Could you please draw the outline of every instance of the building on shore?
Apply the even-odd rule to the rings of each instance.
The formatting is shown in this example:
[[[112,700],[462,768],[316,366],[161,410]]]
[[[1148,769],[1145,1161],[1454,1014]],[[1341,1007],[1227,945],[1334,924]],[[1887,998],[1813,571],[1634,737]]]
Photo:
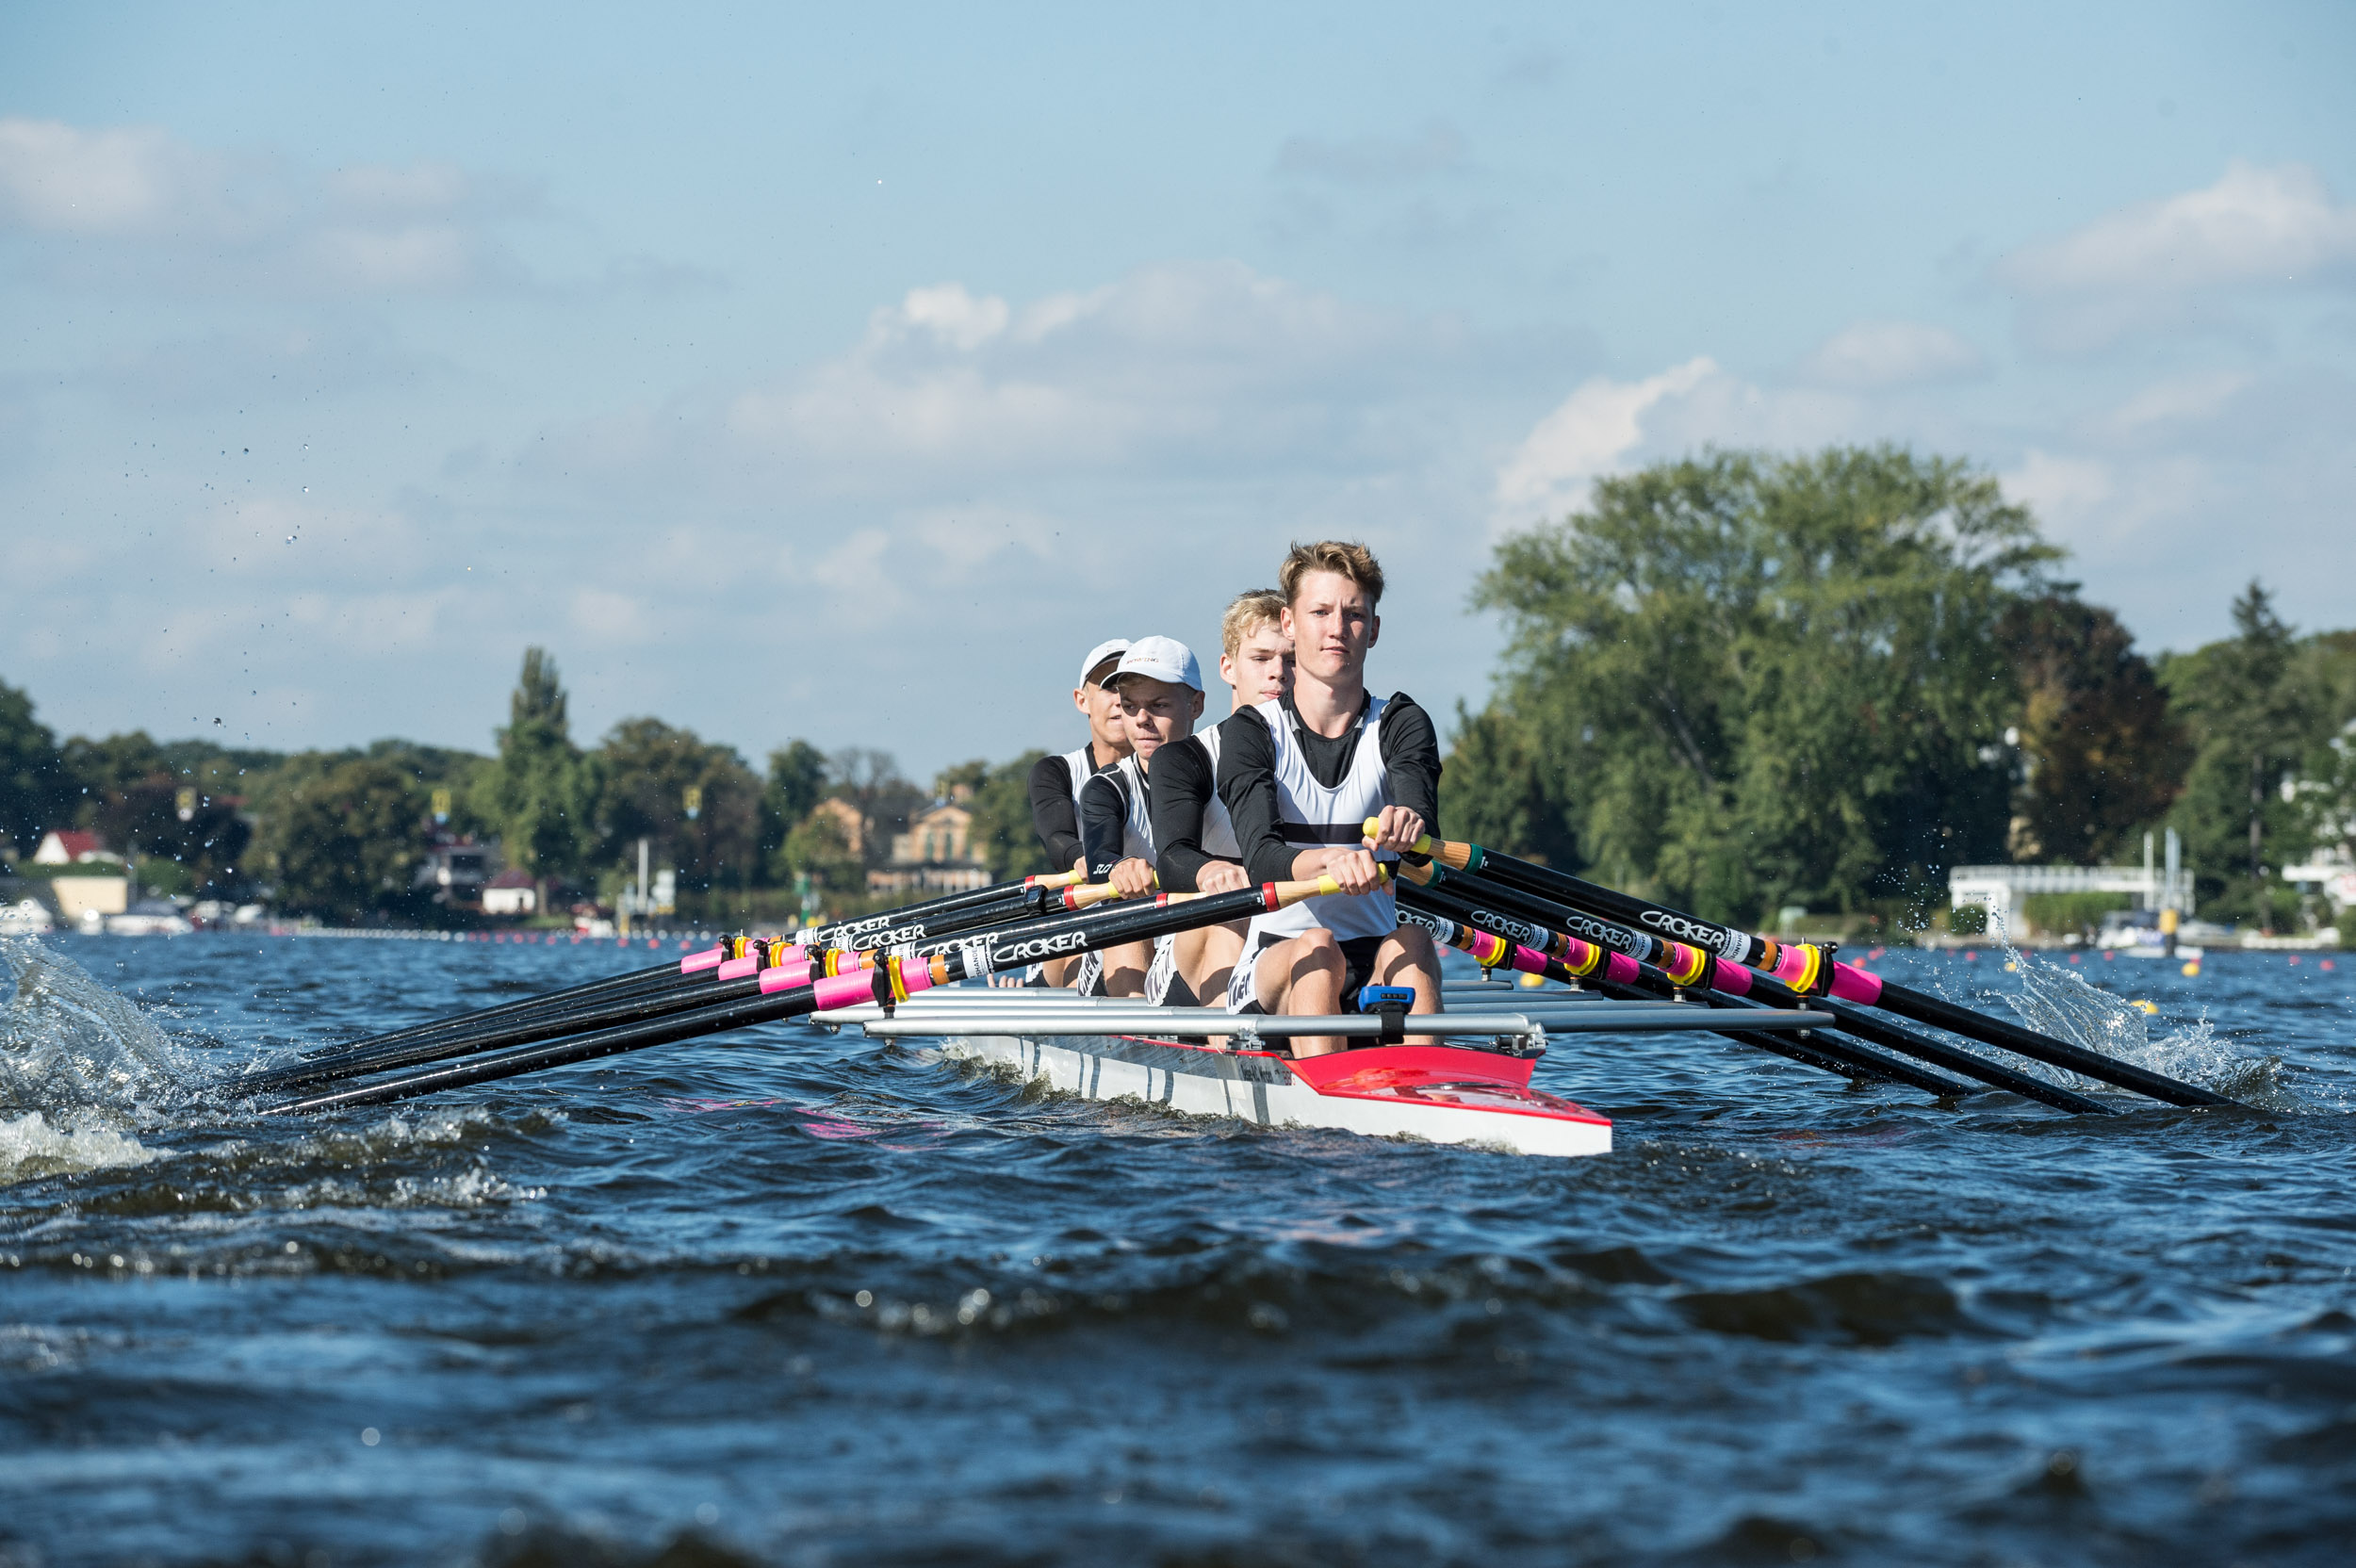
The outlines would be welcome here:
[[[957,800],[935,802],[910,818],[906,831],[892,835],[891,858],[885,866],[869,871],[867,880],[870,892],[958,891],[989,886],[990,869],[972,841],[973,810]]]
[[[537,913],[538,892],[534,880],[528,873],[516,868],[509,868],[499,873],[483,886],[480,895],[481,908],[485,916],[529,916]]]

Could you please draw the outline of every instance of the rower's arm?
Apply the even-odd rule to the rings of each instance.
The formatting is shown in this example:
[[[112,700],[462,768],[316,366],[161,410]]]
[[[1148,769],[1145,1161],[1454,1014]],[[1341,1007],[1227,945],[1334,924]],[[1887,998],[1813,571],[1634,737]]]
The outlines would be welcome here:
[[[1068,764],[1061,756],[1048,756],[1035,765],[1029,776],[1028,790],[1035,828],[1047,851],[1050,865],[1059,870],[1072,866],[1083,851]]]
[[[1151,805],[1157,870],[1164,891],[1199,891],[1198,874],[1215,859],[1203,849],[1202,839],[1206,808],[1216,786],[1208,758],[1202,744],[1191,739],[1160,749],[1153,759]]]
[[[1297,875],[1295,849],[1282,838],[1274,771],[1274,744],[1264,716],[1252,711],[1250,722],[1232,722],[1224,730],[1217,787],[1220,798],[1227,807],[1249,875],[1253,883],[1295,880]]]
[[[1435,839],[1442,835],[1438,816],[1438,789],[1443,765],[1435,728],[1428,712],[1403,694],[1396,694],[1388,702],[1379,722],[1378,732],[1391,804],[1411,809],[1423,819],[1423,832]]]
[[[1127,804],[1122,780],[1118,774],[1109,770],[1093,775],[1082,788],[1077,810],[1083,857],[1090,882],[1103,882],[1124,856]]]

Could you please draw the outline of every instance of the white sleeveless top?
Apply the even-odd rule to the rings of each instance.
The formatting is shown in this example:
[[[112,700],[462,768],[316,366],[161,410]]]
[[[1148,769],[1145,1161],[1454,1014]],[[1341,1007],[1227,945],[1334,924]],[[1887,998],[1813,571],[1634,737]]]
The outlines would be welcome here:
[[[1230,814],[1217,789],[1221,737],[1219,725],[1193,736],[1208,753],[1213,789],[1205,807],[1200,840],[1203,852],[1209,856],[1239,861],[1244,858]]]
[[[1350,765],[1338,783],[1330,789],[1318,782],[1310,770],[1294,733],[1294,720],[1276,698],[1256,706],[1273,736],[1273,769],[1278,803],[1280,834],[1296,851],[1321,845],[1359,845],[1363,841],[1365,821],[1391,803],[1378,727],[1387,699],[1369,696]],[[1279,911],[1253,918],[1247,939],[1246,953],[1257,951],[1264,934],[1271,939],[1289,938],[1322,925],[1338,939],[1390,936],[1399,926],[1395,896],[1386,889],[1362,896],[1330,895],[1312,898]],[[1377,858],[1390,861],[1397,857],[1386,850]]]
[[[1069,788],[1076,808],[1082,789],[1094,771],[1092,742],[1062,756],[1067,767]]]

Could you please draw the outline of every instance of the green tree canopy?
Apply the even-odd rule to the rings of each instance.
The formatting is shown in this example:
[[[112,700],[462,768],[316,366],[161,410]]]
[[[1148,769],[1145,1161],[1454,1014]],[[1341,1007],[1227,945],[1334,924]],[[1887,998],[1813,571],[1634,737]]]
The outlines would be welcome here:
[[[2015,605],[1999,627],[2022,694],[2020,743],[2029,769],[2018,800],[2023,839],[2013,846],[2021,858],[2075,864],[2102,863],[2128,854],[2135,833],[2160,822],[2179,791],[2191,748],[2151,664],[2134,651],[2132,636],[2110,611],[2083,603],[2072,592],[2061,591]]]
[[[518,684],[511,698],[511,723],[498,731],[498,760],[479,776],[473,801],[483,819],[497,827],[505,860],[540,877],[571,875],[579,870],[594,834],[593,807],[598,793],[596,774],[570,738],[566,698],[554,660],[539,647],[526,649]]]
[[[704,743],[693,732],[648,717],[622,721],[605,737],[597,757],[602,786],[597,811],[600,860],[610,864],[634,862],[636,839],[644,836],[663,844],[684,888],[700,890],[715,886],[741,888],[758,881],[762,868],[760,842],[762,784],[732,748]],[[684,800],[690,788],[701,792],[695,818],[689,819]]]
[[[1721,918],[1748,920],[1784,902],[1849,908],[1873,897],[1924,896],[1948,866],[2004,855],[2010,769],[2000,741],[2013,710],[2015,679],[1994,630],[2059,553],[1990,479],[1959,463],[1887,449],[1836,449],[1800,459],[1719,451],[1599,482],[1585,511],[1508,538],[1476,590],[1476,603],[1504,612],[1510,638],[1505,673],[1488,711],[1504,729],[1460,731],[1457,760],[1472,764],[1451,792],[1509,824],[1516,811],[1559,819],[1549,835],[1603,874]],[[1536,776],[1535,789],[1497,776],[1524,766]]]
[[[1047,753],[1034,749],[995,767],[977,760],[947,770],[937,782],[945,797],[963,785],[972,788],[964,802],[973,813],[969,841],[987,862],[992,880],[1005,880],[1064,869],[1051,866],[1034,826],[1028,797],[1028,780],[1031,770]]]
[[[264,819],[264,848],[281,906],[339,921],[358,921],[415,911],[419,901],[411,885],[426,842],[427,795],[412,776],[394,762],[384,759],[312,756],[290,759],[275,782],[271,808]]]
[[[825,795],[827,780],[827,765],[824,752],[805,740],[795,739],[769,754],[767,779],[761,802],[761,857],[771,879],[780,882],[790,881],[794,864],[785,851],[786,840]]]
[[[37,720],[33,703],[25,693],[0,681],[0,836],[21,852],[30,852],[46,831],[69,825],[74,795],[55,734]]]
[[[2328,732],[2330,693],[2317,685],[2318,665],[2299,659],[2299,640],[2274,611],[2271,597],[2254,579],[2233,605],[2235,636],[2161,662],[2160,678],[2189,729],[2196,752],[2182,793],[2169,817],[2184,838],[2186,858],[2197,873],[2196,896],[2205,911],[2247,917],[2269,926],[2288,904],[2287,891],[2271,883],[2270,872],[2305,854],[2309,824],[2296,802],[2296,779]]]

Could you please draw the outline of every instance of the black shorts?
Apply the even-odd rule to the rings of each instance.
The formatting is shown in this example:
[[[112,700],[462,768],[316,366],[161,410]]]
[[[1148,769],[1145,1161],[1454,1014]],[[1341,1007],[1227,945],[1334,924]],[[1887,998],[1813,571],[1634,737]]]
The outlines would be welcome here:
[[[1345,960],[1345,974],[1339,1007],[1345,1013],[1355,1011],[1361,988],[1375,980],[1374,967],[1385,936],[1369,936],[1337,940],[1337,945]],[[1255,961],[1258,954],[1286,938],[1263,932],[1258,950],[1251,957]],[[1262,1014],[1266,1009],[1254,1000],[1230,1009],[1238,1014]],[[1248,972],[1250,965],[1239,961],[1238,970]]]

